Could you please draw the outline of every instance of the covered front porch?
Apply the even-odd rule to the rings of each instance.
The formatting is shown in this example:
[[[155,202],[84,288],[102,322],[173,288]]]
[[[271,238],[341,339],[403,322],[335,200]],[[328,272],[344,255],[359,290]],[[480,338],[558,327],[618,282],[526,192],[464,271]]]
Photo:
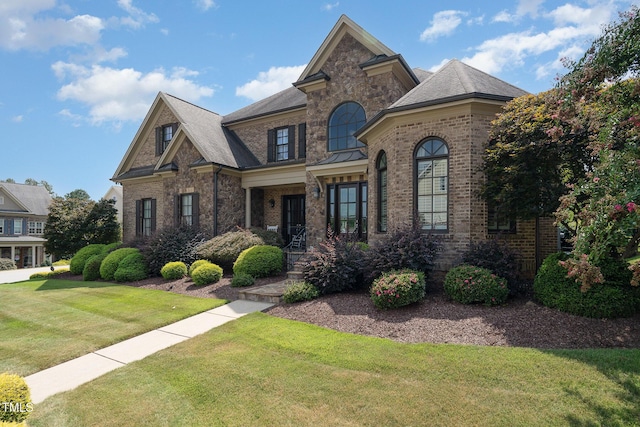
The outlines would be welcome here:
[[[5,258],[13,260],[18,268],[30,268],[40,266],[49,258],[45,253],[44,244],[47,239],[31,236],[18,236],[14,237],[8,237],[0,238],[0,258]]]

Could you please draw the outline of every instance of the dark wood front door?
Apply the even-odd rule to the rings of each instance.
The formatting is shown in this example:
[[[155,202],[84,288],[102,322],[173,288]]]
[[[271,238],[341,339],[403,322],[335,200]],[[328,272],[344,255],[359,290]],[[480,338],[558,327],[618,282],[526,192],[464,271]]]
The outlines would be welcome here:
[[[304,229],[305,225],[305,195],[288,195],[283,197],[283,237],[287,245],[295,235]]]

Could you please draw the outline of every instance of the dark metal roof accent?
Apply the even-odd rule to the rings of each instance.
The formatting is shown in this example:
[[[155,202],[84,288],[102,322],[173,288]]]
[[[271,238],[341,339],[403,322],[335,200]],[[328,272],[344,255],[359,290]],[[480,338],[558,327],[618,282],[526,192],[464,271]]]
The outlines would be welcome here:
[[[144,177],[153,175],[155,167],[155,165],[148,165],[150,166],[145,166],[131,169],[124,173],[118,176],[113,179],[114,181],[118,181],[127,179]]]
[[[320,70],[320,71],[314,74],[309,76],[302,80],[293,83],[293,86],[296,87],[307,84],[308,83],[321,80],[325,80],[327,81],[331,80],[330,76],[327,74],[322,70]]]
[[[177,165],[173,162],[166,164],[160,166],[157,170],[158,172],[173,171],[178,171],[179,169]]]
[[[369,158],[360,149],[354,149],[356,150],[341,151],[332,153],[329,157],[314,164],[314,166],[319,165],[325,165],[330,164],[341,163],[351,161],[355,161]]]
[[[374,65],[397,60],[400,62],[416,85],[418,85],[421,81],[414,72],[409,66],[404,59],[401,54],[397,54],[390,56],[384,54],[376,55],[371,58],[358,66],[362,69]]]

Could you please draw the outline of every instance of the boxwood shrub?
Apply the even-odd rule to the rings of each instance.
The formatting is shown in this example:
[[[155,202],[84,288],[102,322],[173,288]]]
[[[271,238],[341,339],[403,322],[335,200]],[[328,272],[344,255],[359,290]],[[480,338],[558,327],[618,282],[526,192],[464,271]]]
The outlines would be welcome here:
[[[160,272],[163,278],[167,280],[175,280],[180,279],[188,275],[188,270],[185,263],[181,261],[174,261],[166,264],[161,268]]]
[[[480,303],[490,306],[502,304],[506,302],[509,292],[506,279],[497,276],[488,269],[470,265],[464,264],[453,268],[446,273],[444,284],[444,289],[446,294],[455,301],[465,304]]]
[[[200,266],[207,264],[212,264],[210,261],[202,259],[194,261],[190,266],[189,265],[188,272],[189,276],[192,276],[193,271]]]
[[[312,300],[318,298],[320,294],[317,288],[313,285],[307,282],[301,281],[303,282],[294,282],[288,285],[285,290],[282,296],[284,302],[288,303],[292,303]]]
[[[586,317],[601,318],[630,317],[637,311],[640,300],[639,291],[628,283],[615,282],[616,277],[627,278],[628,274],[623,271],[616,272],[612,266],[608,265],[601,268],[606,282],[599,284],[594,284],[585,292],[580,290],[581,285],[572,278],[567,277],[567,270],[558,263],[569,258],[565,253],[558,253],[547,256],[537,273],[534,282],[534,298],[545,306],[569,313]],[[625,265],[619,264],[621,269],[626,270]]]
[[[375,306],[380,309],[388,309],[397,308],[417,302],[423,299],[426,293],[424,272],[405,269],[398,271],[393,271],[384,273],[378,278],[374,282],[370,290],[370,296]]]
[[[234,274],[238,274],[245,273],[257,278],[262,277],[267,277],[277,275],[282,272],[283,264],[283,251],[279,248],[275,246],[265,245],[259,245],[246,249],[241,252],[233,266],[233,270]]]
[[[71,259],[69,267],[72,274],[77,275],[83,274],[84,267],[85,263],[88,259],[94,255],[100,254],[104,249],[106,245],[102,244],[90,244],[77,251],[75,255]]]
[[[231,283],[231,287],[243,287],[252,286],[255,282],[255,281],[254,277],[249,274],[243,273],[239,273],[241,274],[235,274],[232,278]]]
[[[128,248],[126,247],[117,249],[107,255],[100,265],[100,277],[104,280],[115,280],[114,275],[117,269],[120,262],[126,257],[131,254],[140,252],[135,248]]]
[[[146,261],[143,255],[139,250],[126,256],[119,264],[117,269],[114,274],[114,279],[118,282],[129,282],[142,280],[148,277],[148,269]]]
[[[195,285],[202,286],[218,282],[221,278],[223,274],[223,269],[219,266],[212,263],[208,262],[195,268],[191,274],[191,277]]]
[[[5,372],[0,374],[0,422],[15,423],[19,423],[25,420],[29,415],[33,409],[33,405],[31,401],[30,390],[25,380],[18,375]],[[14,409],[19,407],[19,411]],[[13,411],[10,407],[13,406]]]
[[[97,280],[101,278],[100,273],[100,267],[103,260],[107,257],[108,253],[104,252],[100,253],[92,256],[87,259],[84,265],[84,268],[82,272],[84,282],[85,281],[93,281]]]
[[[462,263],[472,265],[488,269],[494,274],[507,280],[507,284],[512,294],[516,293],[520,272],[519,253],[510,247],[507,243],[496,238],[478,242],[472,242],[469,247],[462,255]]]

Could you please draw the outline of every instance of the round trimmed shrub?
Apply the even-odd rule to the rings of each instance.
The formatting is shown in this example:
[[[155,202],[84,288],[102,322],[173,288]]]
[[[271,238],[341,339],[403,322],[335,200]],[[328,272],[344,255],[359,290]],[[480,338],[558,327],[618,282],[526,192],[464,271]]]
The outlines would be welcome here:
[[[189,267],[188,272],[189,276],[192,276],[193,271],[197,268],[203,265],[209,264],[213,264],[210,261],[202,259],[201,259],[193,262]]]
[[[320,294],[317,288],[313,285],[307,282],[295,282],[287,286],[282,296],[284,302],[288,303],[292,303],[312,300],[318,298]]]
[[[269,231],[262,228],[254,227],[250,228],[251,232],[259,237],[263,240],[263,243],[257,243],[262,244],[268,245],[277,246],[282,248],[284,245],[284,241],[281,234],[279,232]]]
[[[84,266],[86,262],[89,258],[93,256],[101,253],[104,249],[106,245],[102,244],[90,244],[77,251],[77,252],[73,257],[70,262],[70,272],[74,275],[78,275],[83,274]]]
[[[266,244],[260,237],[248,230],[240,230],[225,233],[215,237],[203,243],[198,247],[197,252],[199,257],[210,261],[220,266],[227,271],[232,269],[234,263],[240,254],[245,250],[253,246]]]
[[[188,270],[185,263],[181,261],[174,261],[166,264],[161,268],[160,272],[163,278],[167,280],[175,280],[180,279],[188,275]]]
[[[263,245],[259,245],[246,249],[241,252],[233,266],[233,270],[234,274],[245,273],[257,278],[262,277],[267,277],[276,275],[282,272],[283,264],[283,253],[281,249],[275,246]]]
[[[116,271],[114,274],[114,279],[118,282],[129,282],[142,280],[148,277],[148,269],[146,261],[142,253],[138,251],[127,256],[120,262]]]
[[[626,273],[622,272],[616,273],[610,270],[612,266],[607,266],[601,269],[605,278],[605,284],[594,284],[585,292],[581,291],[581,284],[576,282],[574,278],[567,277],[567,270],[558,263],[569,258],[565,253],[557,253],[548,256],[539,269],[534,280],[534,298],[545,306],[569,313],[585,317],[602,318],[629,317],[637,311],[640,299],[637,289],[632,288],[630,284],[625,284],[611,281],[616,277],[626,277]]]
[[[423,272],[407,269],[396,271],[396,270],[384,273],[378,278],[373,283],[370,290],[370,296],[375,306],[380,309],[389,309],[396,308],[414,303],[423,299],[426,292],[425,277]]]
[[[5,373],[0,373],[0,422],[14,422],[18,423],[25,420],[33,409],[33,405],[31,400],[29,387],[23,378],[14,374]]]
[[[97,280],[101,278],[100,273],[100,267],[103,260],[107,257],[108,253],[102,251],[102,253],[94,255],[88,258],[84,264],[84,268],[82,272],[84,281],[93,281]]]
[[[248,274],[244,273],[240,273],[233,276],[231,282],[231,287],[243,287],[252,286],[255,282],[255,281],[254,277]]]
[[[100,266],[100,277],[104,280],[115,280],[114,275],[117,269],[120,262],[129,255],[134,253],[138,253],[140,251],[135,248],[120,248],[111,252],[107,256],[102,262]]]
[[[223,269],[219,266],[210,262],[205,264],[201,265],[194,269],[191,275],[193,281],[195,285],[202,286],[218,282],[221,278],[223,274]]]
[[[17,269],[17,267],[14,261],[8,258],[0,258],[0,271],[5,270],[13,270]]]
[[[481,303],[490,306],[499,305],[506,302],[509,292],[506,279],[497,276],[487,269],[470,265],[464,264],[453,268],[446,274],[444,284],[445,293],[453,300],[464,304]]]

